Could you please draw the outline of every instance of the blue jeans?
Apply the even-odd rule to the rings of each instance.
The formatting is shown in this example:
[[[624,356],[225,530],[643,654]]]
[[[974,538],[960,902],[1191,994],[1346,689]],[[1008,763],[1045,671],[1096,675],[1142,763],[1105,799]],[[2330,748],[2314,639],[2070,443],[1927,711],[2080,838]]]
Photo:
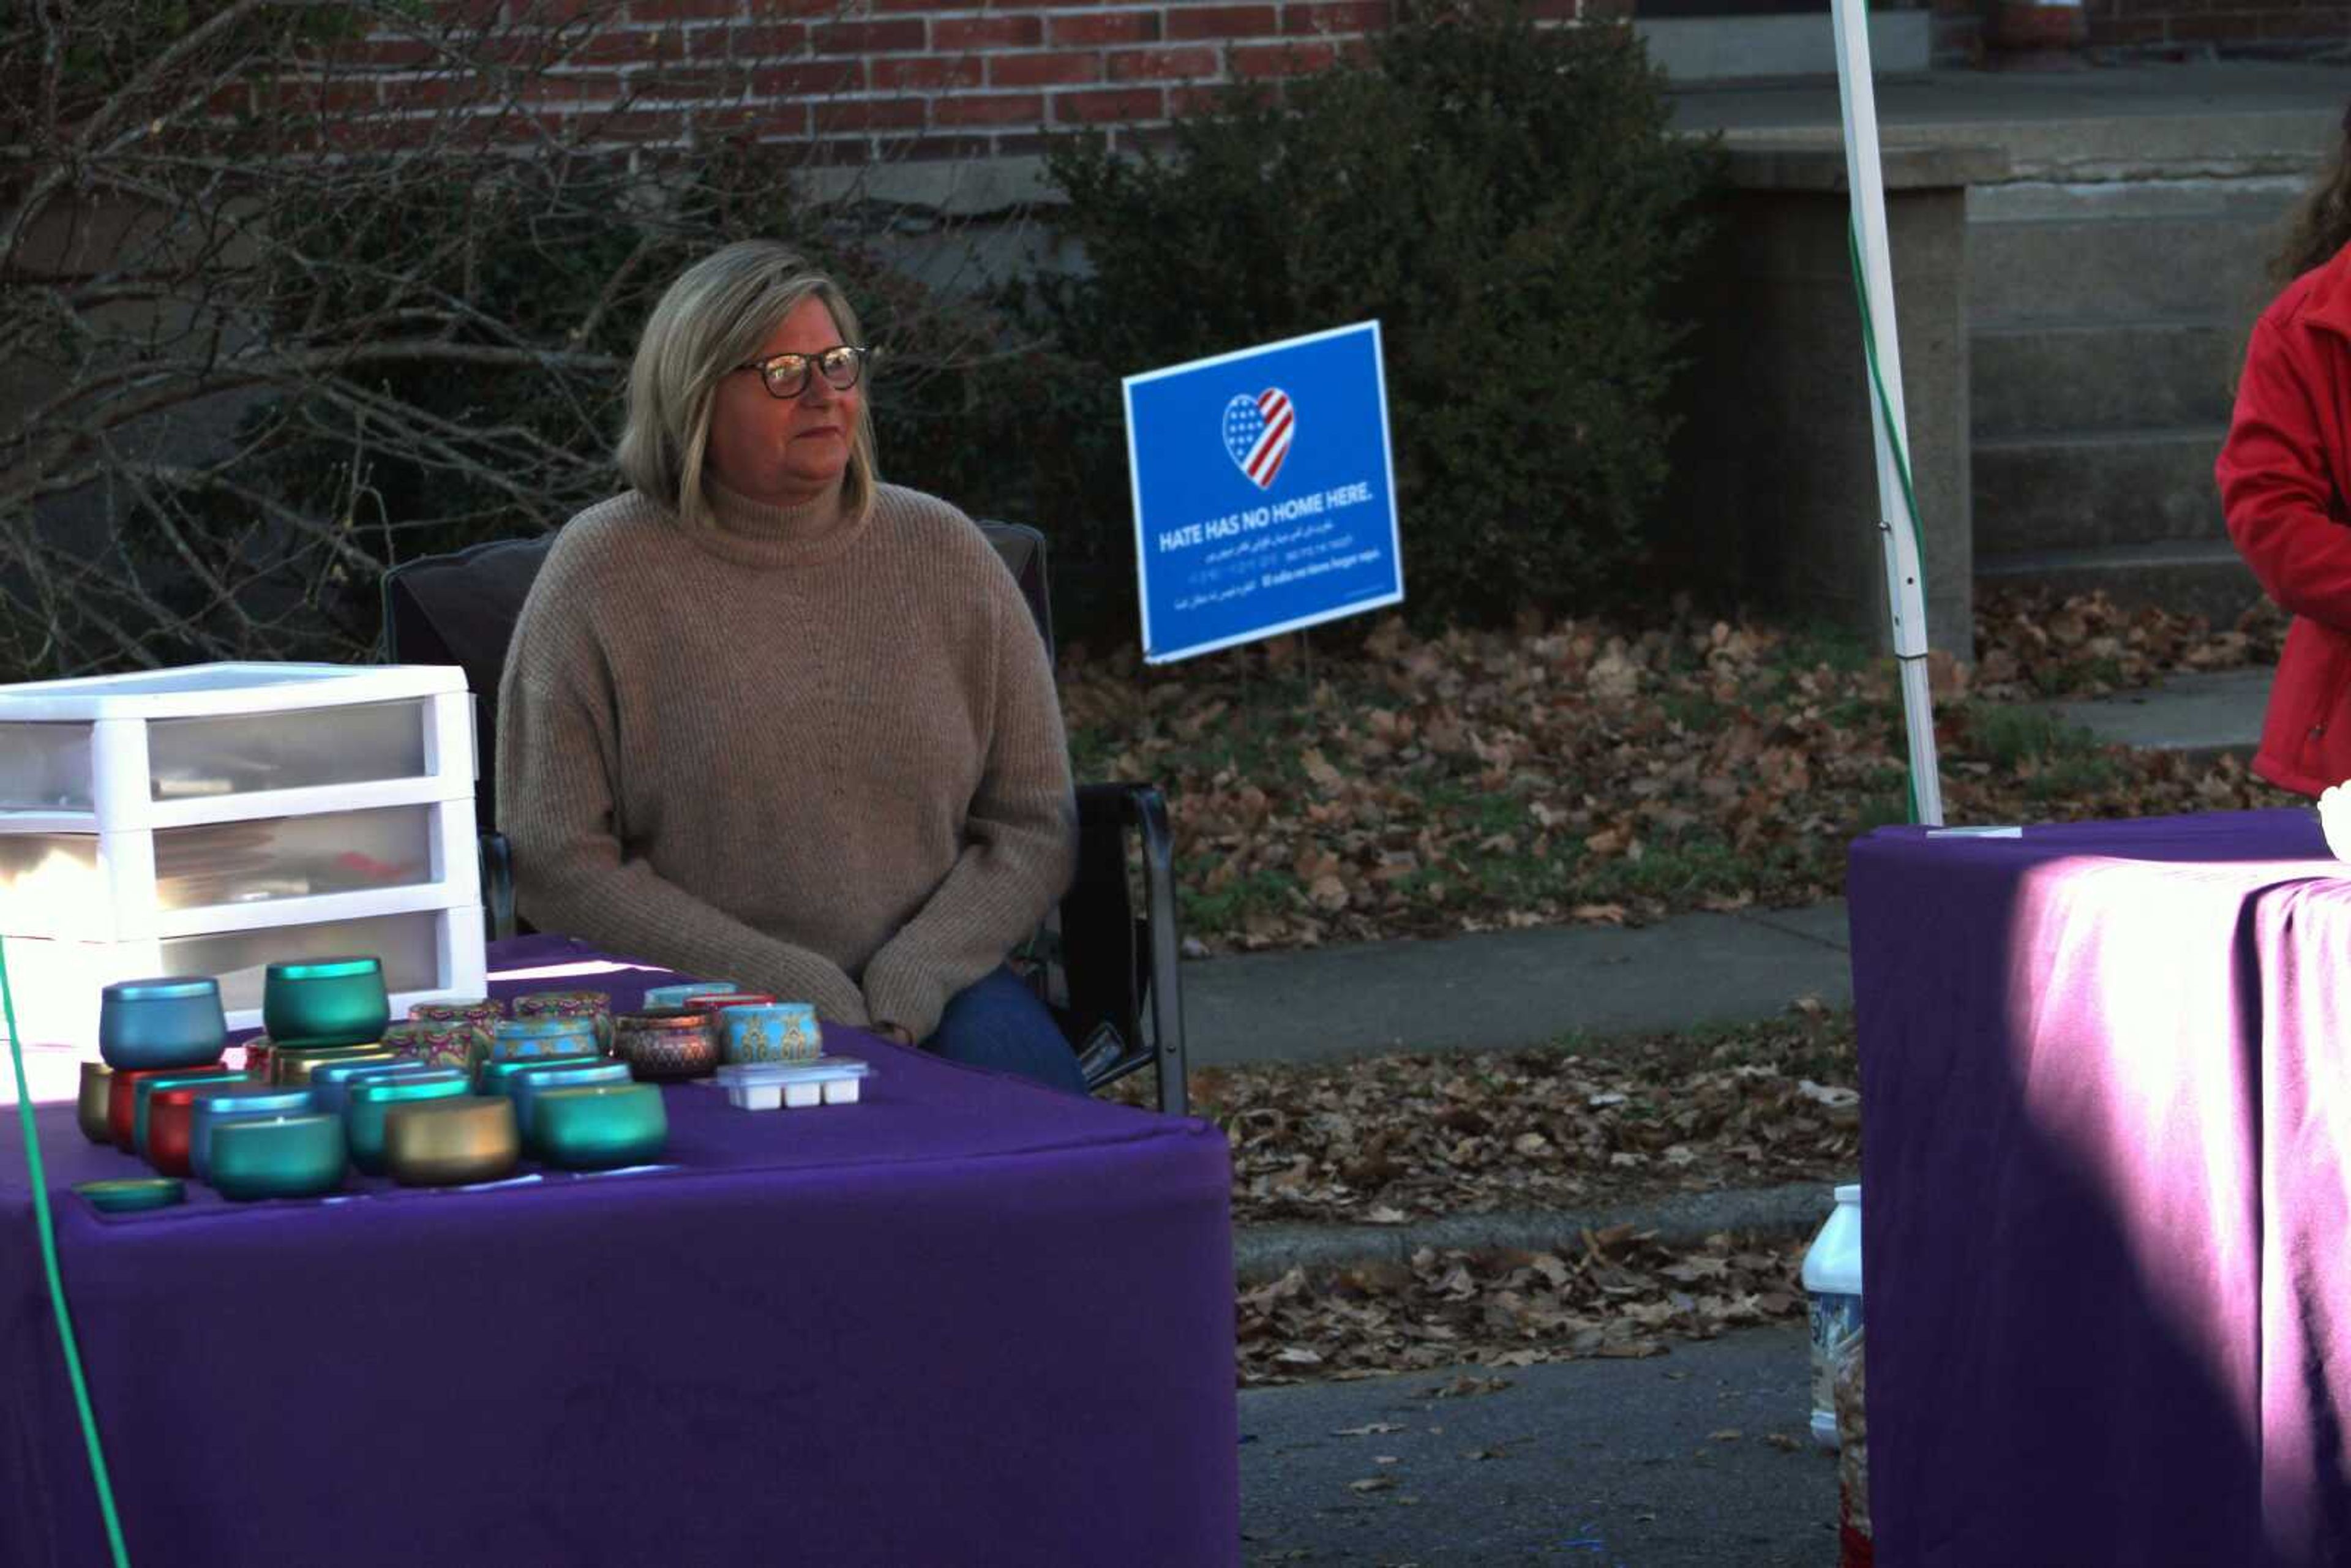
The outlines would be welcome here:
[[[949,1000],[933,1034],[922,1042],[925,1048],[952,1061],[1022,1076],[1081,1095],[1087,1092],[1077,1058],[1045,1004],[1007,966],[984,977]]]

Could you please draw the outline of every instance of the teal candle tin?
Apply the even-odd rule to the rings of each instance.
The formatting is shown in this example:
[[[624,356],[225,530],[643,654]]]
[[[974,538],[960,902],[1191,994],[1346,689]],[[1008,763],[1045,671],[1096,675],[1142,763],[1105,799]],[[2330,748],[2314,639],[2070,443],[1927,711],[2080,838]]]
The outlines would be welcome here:
[[[390,1106],[470,1094],[471,1083],[462,1071],[443,1069],[389,1079],[363,1081],[350,1087],[345,1119],[351,1161],[370,1176],[385,1174],[385,1120]]]
[[[390,1019],[389,1001],[380,959],[370,956],[271,963],[265,971],[263,1005],[265,1030],[277,1042],[298,1040],[307,1046],[354,1045],[378,1041]]]
[[[419,1061],[407,1060],[397,1061],[362,1061],[326,1063],[315,1069],[310,1075],[310,1086],[319,1111],[340,1114],[348,1109],[350,1088],[359,1083],[454,1070],[435,1067]]]
[[[648,1082],[547,1089],[537,1096],[533,1111],[534,1135],[539,1156],[548,1164],[571,1169],[600,1169],[639,1163],[657,1157],[666,1144],[667,1122],[662,1087]]]
[[[107,986],[101,990],[98,1040],[102,1060],[112,1068],[129,1071],[193,1067],[218,1061],[225,1046],[226,1026],[217,982],[212,977],[172,977],[121,981]]]
[[[741,994],[741,988],[733,981],[720,980],[677,984],[650,988],[644,992],[641,1009],[647,1010],[683,1007],[687,998],[697,996]]]
[[[209,1156],[211,1137],[220,1125],[249,1116],[304,1114],[315,1111],[314,1098],[308,1089],[290,1089],[255,1083],[209,1085],[198,1091],[190,1107],[190,1172],[199,1182],[210,1183]]]
[[[628,1083],[632,1081],[630,1068],[625,1062],[612,1061],[604,1063],[566,1066],[550,1064],[517,1073],[509,1082],[517,1124],[524,1153],[536,1156],[538,1150],[533,1138],[533,1109],[538,1097],[546,1091],[561,1088],[574,1088],[602,1083]]]
[[[603,1064],[608,1059],[594,1054],[579,1053],[559,1057],[501,1059],[486,1061],[474,1076],[476,1092],[489,1095],[510,1094],[513,1082],[521,1074],[554,1068],[592,1067]]]
[[[185,1201],[184,1183],[175,1178],[116,1178],[78,1183],[72,1189],[102,1213],[141,1212],[178,1205]]]
[[[229,1121],[214,1129],[210,1159],[210,1183],[223,1197],[238,1200],[319,1196],[341,1186],[348,1157],[342,1119],[320,1112],[286,1115],[259,1115]]]
[[[131,1090],[134,1096],[132,1153],[142,1160],[150,1159],[149,1134],[152,1094],[157,1089],[207,1086],[219,1082],[257,1083],[254,1074],[214,1068],[181,1073],[162,1073],[140,1079]]]

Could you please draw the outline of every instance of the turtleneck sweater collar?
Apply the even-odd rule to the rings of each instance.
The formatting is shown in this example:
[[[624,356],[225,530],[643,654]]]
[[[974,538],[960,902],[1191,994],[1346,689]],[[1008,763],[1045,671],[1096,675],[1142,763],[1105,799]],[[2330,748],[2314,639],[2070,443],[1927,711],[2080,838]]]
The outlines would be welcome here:
[[[804,504],[790,507],[768,504],[732,490],[705,471],[703,488],[715,525],[686,530],[692,542],[705,551],[736,564],[758,568],[807,566],[831,559],[848,548],[862,532],[867,519],[844,517],[840,487]]]

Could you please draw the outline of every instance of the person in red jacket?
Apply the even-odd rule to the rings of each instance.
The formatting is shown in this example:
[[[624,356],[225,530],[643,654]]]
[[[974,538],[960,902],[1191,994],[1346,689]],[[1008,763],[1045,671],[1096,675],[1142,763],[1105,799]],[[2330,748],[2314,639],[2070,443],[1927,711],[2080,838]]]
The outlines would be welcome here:
[[[2252,770],[2283,789],[2314,797],[2351,779],[2351,110],[2346,110],[2344,138],[2330,169],[2304,205],[2271,272],[2283,289],[2257,320],[2248,350],[2230,432],[2215,467],[2227,526],[2233,543],[2270,597],[2293,618],[2275,678]]]

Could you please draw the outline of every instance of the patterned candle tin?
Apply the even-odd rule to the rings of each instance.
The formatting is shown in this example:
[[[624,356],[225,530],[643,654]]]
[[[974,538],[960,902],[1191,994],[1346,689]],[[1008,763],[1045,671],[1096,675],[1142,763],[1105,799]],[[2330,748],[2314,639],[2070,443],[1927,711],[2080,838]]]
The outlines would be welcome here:
[[[495,1023],[433,1022],[413,1019],[387,1026],[381,1043],[385,1050],[406,1059],[434,1066],[468,1069],[489,1055]]]
[[[614,1054],[628,1064],[636,1078],[649,1082],[678,1081],[709,1075],[722,1061],[713,1015],[705,1009],[653,1009],[615,1018]]]
[[[802,1002],[725,1006],[717,1016],[725,1042],[725,1055],[727,1064],[789,1064],[810,1061],[821,1053],[821,1036],[812,1005]]]
[[[515,1019],[558,1018],[584,1019],[593,1023],[600,1051],[610,1051],[612,1039],[612,1012],[610,994],[597,991],[580,990],[532,993],[516,998],[512,1009]]]
[[[559,1015],[507,1019],[497,1023],[491,1052],[492,1060],[581,1054],[603,1054],[603,1043],[593,1018]]]

